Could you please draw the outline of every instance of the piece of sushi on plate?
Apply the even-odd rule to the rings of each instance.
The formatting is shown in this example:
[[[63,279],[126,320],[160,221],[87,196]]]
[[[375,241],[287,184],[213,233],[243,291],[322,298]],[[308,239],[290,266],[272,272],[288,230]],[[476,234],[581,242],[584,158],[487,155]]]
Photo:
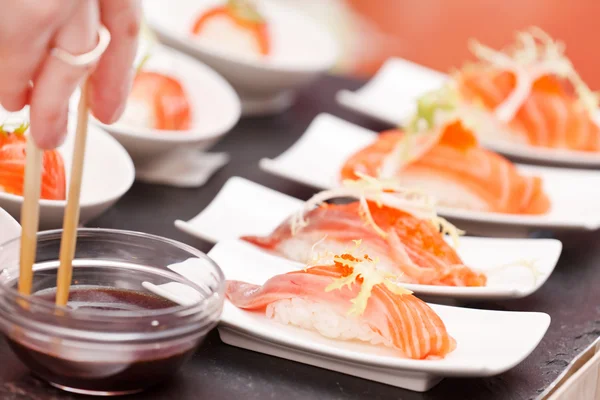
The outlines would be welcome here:
[[[166,74],[154,71],[147,71],[140,69],[135,75],[131,91],[127,101],[125,109],[118,123],[132,127],[171,131],[184,131],[190,128],[192,115],[191,108],[187,93],[181,83],[175,78]]]
[[[32,140],[25,134],[29,126],[27,122],[13,128],[2,125],[0,127],[0,191],[15,195],[22,196],[24,183],[25,172],[27,140]],[[48,200],[65,200],[66,196],[66,179],[63,158],[57,150],[48,150],[43,152],[41,187],[40,198]]]
[[[360,173],[387,179],[393,179],[404,187],[422,191],[436,198],[438,206],[499,213],[539,215],[549,212],[551,205],[540,178],[522,175],[511,161],[500,155],[484,148],[480,145],[474,132],[491,128],[480,120],[474,119],[470,108],[468,112],[457,102],[454,90],[448,86],[424,95],[418,101],[417,112],[404,130],[396,129],[381,133],[375,141],[347,158],[340,172],[340,179],[357,179]]]
[[[210,9],[202,13],[195,22],[191,30],[194,39],[208,46],[216,48],[242,56],[252,58],[261,58],[270,54],[271,48],[268,24],[257,8],[248,0],[228,0],[224,4]]]
[[[358,249],[334,257],[329,263],[271,277],[263,286],[237,281],[228,280],[226,296],[233,305],[245,310],[265,313],[267,317],[283,324],[289,324],[305,329],[315,331],[328,338],[340,340],[354,340],[396,349],[399,357],[422,360],[443,358],[456,348],[456,342],[448,333],[443,321],[428,305],[397,284],[393,275],[383,273],[375,267],[376,262],[366,255],[357,255]]]
[[[453,84],[457,88],[463,102],[476,107],[482,115],[486,113],[497,120],[497,128],[480,132],[488,139],[500,139],[506,142],[544,148],[596,152],[600,151],[600,128],[596,121],[598,110],[598,94],[591,91],[577,73],[573,65],[564,53],[565,47],[537,27],[518,34],[516,44],[505,50],[495,50],[476,42],[471,43],[472,52],[478,57],[478,61],[467,65],[452,75]]]
[[[322,192],[307,201],[302,209],[280,225],[268,237],[244,236],[242,239],[268,251],[291,260],[307,263],[316,256],[323,257],[322,248],[341,252],[355,237],[360,237],[366,252],[379,260],[377,268],[397,275],[402,282],[426,285],[459,286],[486,286],[486,275],[465,266],[453,247],[444,239],[444,234],[450,233],[457,242],[460,231],[436,214],[432,199],[421,194],[402,189],[397,183],[380,181],[367,176],[362,176],[358,181],[345,181],[343,187]],[[352,197],[359,200],[344,204],[331,204],[324,201]]]

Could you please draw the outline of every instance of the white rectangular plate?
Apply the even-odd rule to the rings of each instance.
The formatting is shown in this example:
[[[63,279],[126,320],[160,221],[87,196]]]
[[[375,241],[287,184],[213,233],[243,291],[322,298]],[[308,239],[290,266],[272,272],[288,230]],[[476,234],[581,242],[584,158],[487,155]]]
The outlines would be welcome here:
[[[561,241],[551,239],[501,239],[462,237],[457,251],[467,265],[488,274],[488,287],[460,287],[406,284],[406,287],[415,292],[426,296],[459,299],[503,299],[524,297],[536,291],[548,278],[556,265],[562,249]],[[229,247],[231,252],[240,254],[256,252],[265,253],[249,243],[237,240],[242,235],[268,235],[288,217],[302,207],[302,201],[239,177],[234,177],[229,180],[211,203],[199,214],[188,222],[178,220],[174,223],[178,228],[192,235],[214,243],[219,241],[221,248]],[[531,270],[517,264],[533,260],[539,276],[535,280]],[[505,268],[497,267],[514,264]],[[277,256],[266,256],[281,259]],[[298,269],[304,266],[297,264]]]
[[[443,360],[415,360],[399,358],[392,349],[355,342],[330,340],[310,331],[280,324],[266,318],[264,313],[248,312],[237,308],[226,300],[219,330],[222,340],[228,344],[337,371],[375,381],[419,391],[428,390],[444,377],[457,376],[465,377],[488,376],[499,374],[516,366],[532,352],[545,334],[550,322],[550,316],[542,313],[489,311],[436,305],[430,305],[444,322],[449,333],[457,342],[457,348]],[[262,284],[274,275],[297,270],[297,264],[259,252],[232,252],[230,246],[217,244],[208,254],[222,269],[227,279],[240,280],[256,284]]]
[[[600,228],[600,172],[531,166],[517,164],[518,170],[527,175],[539,175],[543,180],[545,190],[552,204],[550,212],[544,215],[515,215],[438,207],[440,214],[459,222],[459,227],[492,236],[499,234],[506,235],[522,235],[529,230],[542,228],[559,229],[594,230]],[[282,177],[320,189],[325,189],[340,186],[339,172],[347,158],[376,139],[376,133],[328,114],[319,114],[301,138],[290,148],[275,159],[262,159],[260,165],[263,170]]]
[[[370,81],[357,91],[341,90],[337,95],[337,101],[342,105],[363,115],[369,116],[385,123],[396,126],[402,125],[415,111],[415,102],[418,97],[441,86],[448,79],[447,75],[420,65],[398,58],[390,58]],[[514,143],[496,139],[481,138],[482,142],[486,147],[503,154],[525,160],[575,166],[600,167],[600,153],[594,153],[570,150],[550,149]]]
[[[416,100],[425,93],[440,88],[448,79],[447,75],[401,58],[389,58],[369,82],[356,91],[342,90],[337,93],[337,101],[342,105],[360,114],[371,117],[388,124],[398,126],[405,122],[416,110]]]
[[[18,222],[7,212],[2,208],[0,208],[0,246],[10,240],[17,238],[20,234],[21,228]]]

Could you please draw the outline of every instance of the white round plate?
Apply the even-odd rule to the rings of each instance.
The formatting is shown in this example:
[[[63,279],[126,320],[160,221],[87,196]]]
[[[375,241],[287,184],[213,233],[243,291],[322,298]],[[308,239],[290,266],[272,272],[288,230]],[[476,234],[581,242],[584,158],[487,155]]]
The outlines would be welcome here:
[[[123,122],[118,121],[111,125],[106,125],[93,118],[91,120],[113,135],[127,150],[136,164],[146,161],[181,147],[194,148],[201,150],[208,148],[229,131],[238,122],[241,112],[240,100],[235,92],[225,79],[208,67],[191,57],[161,45],[154,45],[150,50],[151,56],[142,68],[146,71],[153,71],[174,77],[181,83],[188,96],[191,107],[191,126],[189,130],[177,131],[158,130],[127,125]],[[78,96],[74,96],[73,101],[77,101]]]
[[[210,8],[223,3],[219,0],[182,0],[166,3],[160,0],[147,0],[144,4],[144,12],[149,25],[161,40],[168,45],[198,58],[223,75],[234,87],[241,97],[244,115],[268,114],[281,111],[293,103],[294,90],[309,83],[331,68],[337,60],[338,49],[333,37],[316,23],[296,10],[281,6],[281,2],[265,1],[259,2],[260,10],[269,24],[272,53],[266,57],[252,58],[222,50],[217,46],[210,46],[195,40],[191,32],[192,25],[202,13]]]
[[[135,175],[133,163],[126,151],[116,140],[100,128],[90,124],[88,131],[80,203],[80,223],[84,223],[98,216],[111,206],[128,191],[133,183]],[[49,200],[41,199],[40,204],[40,230],[62,228],[64,209],[67,201]],[[64,161],[68,189],[73,152],[75,124],[72,119],[69,124],[69,132],[65,141],[58,149],[62,156]],[[0,207],[4,209],[16,219],[19,220],[23,197],[11,194],[0,192]]]

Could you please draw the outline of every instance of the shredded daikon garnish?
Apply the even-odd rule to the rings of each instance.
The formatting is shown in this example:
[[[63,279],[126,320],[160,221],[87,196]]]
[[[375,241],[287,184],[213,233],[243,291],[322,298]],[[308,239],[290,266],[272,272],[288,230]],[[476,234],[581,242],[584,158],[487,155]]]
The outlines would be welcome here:
[[[544,76],[553,75],[568,80],[573,86],[578,97],[578,103],[589,112],[590,116],[594,116],[598,108],[600,98],[598,93],[592,92],[579,76],[570,60],[565,55],[565,47],[563,43],[555,41],[546,33],[537,27],[533,27],[529,31],[517,33],[517,43],[513,48],[502,51],[495,50],[476,41],[470,43],[471,50],[479,59],[503,70],[509,71],[515,74],[516,84],[511,94],[494,111],[497,118],[503,122],[510,122],[529,96],[535,81]]]
[[[329,264],[333,262],[334,257],[336,257],[337,253],[327,250],[323,252],[317,252],[316,250],[326,239],[329,235],[324,235],[324,237],[320,239],[312,245],[310,254],[305,269],[316,266],[320,265]],[[361,246],[362,242],[362,239],[352,240],[354,244],[354,248],[346,247],[342,252],[342,254],[355,254],[358,249],[361,253],[365,253],[364,252]]]
[[[466,232],[459,229],[451,223],[442,217],[436,216],[432,221],[435,227],[438,227],[442,235],[449,235],[452,240],[454,248],[458,248],[459,244],[459,237],[465,234]]]
[[[328,251],[322,252],[317,252],[317,248],[324,243],[328,236],[329,235],[325,235],[312,245],[311,249],[310,254],[306,263],[306,269],[313,267],[319,264],[328,259],[331,260],[336,255],[333,253]]]
[[[368,201],[372,201],[379,207],[385,206],[405,212],[419,219],[430,221],[436,228],[456,238],[463,233],[447,221],[437,215],[433,198],[421,192],[403,188],[396,181],[379,179],[357,172],[358,180],[344,180],[341,187],[320,192],[305,202],[304,207],[291,217],[291,231],[293,236],[309,224],[304,215],[314,208],[322,205],[328,200],[347,197],[358,199],[360,216],[364,219],[366,224],[370,225],[381,237],[386,238],[389,234],[375,223],[369,207]]]
[[[374,286],[379,285],[383,285],[395,294],[400,295],[409,295],[413,292],[398,285],[398,276],[394,274],[381,271],[377,267],[378,261],[370,259],[367,255],[361,256],[356,255],[360,248],[360,241],[355,241],[357,249],[352,252],[334,257],[334,262],[351,269],[351,273],[343,277],[337,279],[326,287],[326,291],[338,290],[346,286],[350,287],[360,278],[362,281],[359,293],[355,298],[351,300],[353,306],[349,309],[348,314],[358,316],[362,315],[366,308]]]
[[[478,271],[483,273],[488,276],[490,276],[494,273],[514,267],[523,267],[527,269],[531,274],[535,285],[538,279],[544,275],[543,272],[538,269],[537,265],[538,259],[523,259],[519,260],[494,267],[483,271]]]

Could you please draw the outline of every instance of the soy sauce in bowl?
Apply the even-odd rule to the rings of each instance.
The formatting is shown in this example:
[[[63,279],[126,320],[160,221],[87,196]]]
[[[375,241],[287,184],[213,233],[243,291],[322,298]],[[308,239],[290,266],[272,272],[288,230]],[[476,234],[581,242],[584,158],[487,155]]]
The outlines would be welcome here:
[[[203,253],[184,244],[155,236],[134,232],[99,229],[80,229],[73,267],[73,278],[66,307],[56,306],[54,301],[61,231],[39,232],[33,283],[33,295],[20,295],[16,289],[19,272],[19,239],[0,245],[0,297],[0,329],[13,351],[34,375],[63,390],[88,395],[119,395],[139,392],[164,381],[176,373],[219,320],[224,301],[225,279],[217,265]],[[144,281],[158,285],[174,282],[188,286],[198,292],[198,301],[190,305],[180,305],[145,290]],[[168,266],[191,259],[195,260],[195,266],[203,270],[206,282],[191,282],[170,270]]]
[[[96,392],[109,391],[114,394],[128,393],[138,391],[144,382],[160,383],[171,375],[192,355],[195,347],[183,346],[180,351],[172,349],[162,352],[158,348],[154,357],[137,359],[134,353],[130,362],[89,361],[70,360],[67,354],[61,354],[58,346],[56,355],[50,349],[40,350],[22,344],[12,339],[7,339],[11,348],[33,373],[59,387],[68,388],[77,388],[83,393],[87,390]],[[73,288],[70,293],[68,308],[78,310],[129,311],[157,310],[178,306],[171,301],[151,294],[138,291],[109,288]],[[54,303],[54,292],[47,291],[35,295],[51,303]]]

